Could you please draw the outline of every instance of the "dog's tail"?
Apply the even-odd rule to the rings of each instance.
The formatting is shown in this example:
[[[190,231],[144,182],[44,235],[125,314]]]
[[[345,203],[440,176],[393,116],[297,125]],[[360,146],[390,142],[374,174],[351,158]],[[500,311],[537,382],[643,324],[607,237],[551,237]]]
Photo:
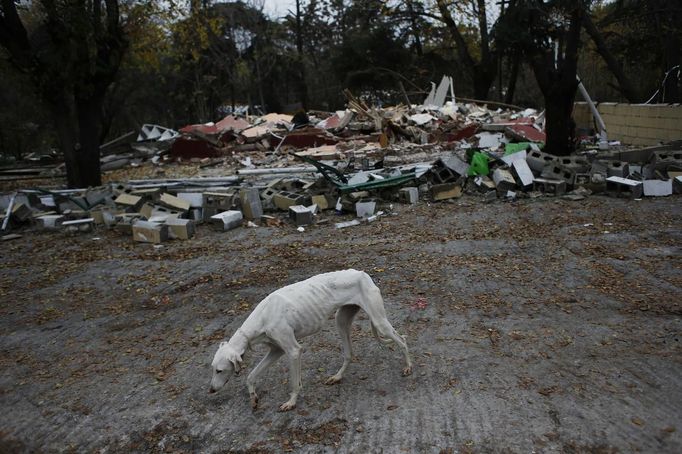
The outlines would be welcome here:
[[[375,326],[370,320],[370,324],[372,333],[377,340],[383,344],[390,344],[395,342],[391,339],[382,338],[377,331]]]

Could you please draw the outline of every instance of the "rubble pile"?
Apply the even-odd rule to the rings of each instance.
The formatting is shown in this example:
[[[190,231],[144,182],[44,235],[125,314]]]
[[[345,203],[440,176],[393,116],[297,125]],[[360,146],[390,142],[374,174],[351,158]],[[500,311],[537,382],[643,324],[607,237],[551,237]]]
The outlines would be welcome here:
[[[0,205],[4,210],[2,232],[28,224],[44,229],[61,229],[73,233],[88,231],[98,225],[129,234],[137,242],[160,243],[170,239],[189,239],[195,234],[196,224],[207,223],[222,231],[245,226],[272,226],[293,225],[302,231],[309,225],[332,222],[324,213],[350,214],[350,219],[334,221],[335,228],[353,227],[391,213],[395,204],[446,201],[468,194],[487,202],[528,197],[561,196],[576,201],[596,192],[636,198],[669,195],[682,192],[682,141],[656,147],[629,149],[621,146],[604,150],[594,138],[584,138],[580,153],[560,158],[544,152],[543,114],[531,109],[500,108],[493,110],[478,105],[445,101],[450,82],[446,77],[439,87],[435,87],[422,105],[371,108],[347,91],[348,109],[336,112],[300,112],[295,115],[270,114],[257,118],[228,116],[216,123],[189,125],[176,131],[156,125],[144,125],[133,142],[131,133],[102,146],[102,167],[105,171],[129,165],[154,167],[162,177],[173,162],[199,162],[204,175],[190,178],[141,179],[80,190],[27,189],[0,197]]]

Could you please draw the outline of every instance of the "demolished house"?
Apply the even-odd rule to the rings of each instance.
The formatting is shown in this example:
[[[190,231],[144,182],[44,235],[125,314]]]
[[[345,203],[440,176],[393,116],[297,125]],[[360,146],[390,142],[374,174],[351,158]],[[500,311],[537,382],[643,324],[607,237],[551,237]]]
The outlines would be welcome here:
[[[391,213],[395,204],[448,201],[467,195],[477,197],[483,203],[549,196],[578,200],[597,193],[634,198],[666,196],[682,191],[682,141],[646,148],[629,148],[616,143],[604,148],[602,135],[583,136],[576,154],[559,157],[544,153],[544,114],[533,109],[494,108],[455,100],[450,77],[443,80],[420,105],[402,105],[379,108],[369,106],[346,90],[347,109],[335,112],[312,111],[295,115],[269,114],[258,117],[229,115],[215,123],[188,125],[176,131],[157,125],[143,125],[136,137],[132,132],[102,146],[102,171],[133,167],[147,166],[160,172],[176,163],[198,164],[200,175],[186,178],[143,178],[108,184],[102,187],[76,190],[25,189],[1,196],[3,239],[16,238],[8,232],[25,226],[78,233],[101,226],[119,231],[140,242],[161,243],[170,239],[189,239],[195,234],[197,224],[205,223],[223,231],[241,227],[290,225],[301,230],[322,223],[342,229],[372,222]]]

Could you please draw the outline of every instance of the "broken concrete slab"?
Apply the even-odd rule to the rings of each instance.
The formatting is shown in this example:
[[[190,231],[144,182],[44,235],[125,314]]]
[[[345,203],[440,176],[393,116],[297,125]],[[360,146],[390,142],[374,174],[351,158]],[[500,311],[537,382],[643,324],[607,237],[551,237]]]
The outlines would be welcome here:
[[[263,209],[260,196],[260,191],[255,188],[243,188],[239,194],[242,211],[246,220],[258,220],[263,214]]]
[[[527,152],[526,150],[522,150],[509,154],[505,155],[501,158],[506,164],[510,166],[515,162],[519,160],[521,160],[526,161],[527,157]]]
[[[302,195],[286,191],[279,191],[272,197],[272,201],[275,206],[279,209],[283,211],[288,211],[289,207],[296,205],[302,205],[306,198]]]
[[[497,149],[504,143],[508,142],[508,139],[501,133],[482,132],[475,135],[478,139],[478,147],[484,149]]]
[[[229,231],[242,225],[243,215],[241,211],[232,210],[228,210],[214,215],[210,218],[214,224],[224,231]]]
[[[167,193],[162,193],[159,199],[160,203],[172,209],[181,211],[182,212],[186,212],[190,210],[191,205],[189,201],[180,198]]]
[[[135,241],[148,243],[159,244],[167,240],[168,238],[168,225],[154,223],[146,221],[141,221],[137,220],[132,225],[132,234]]]
[[[177,197],[182,200],[189,202],[191,208],[199,208],[203,207],[203,192],[177,192]]]
[[[672,195],[673,191],[673,179],[667,180],[643,180],[643,192],[644,196],[650,196],[654,197],[661,196],[667,196]]]
[[[534,176],[532,172],[525,159],[515,160],[512,165],[512,168],[518,179],[522,187],[526,188],[527,187],[532,186],[534,180]]]
[[[509,170],[501,168],[497,168],[493,173],[492,177],[495,184],[496,189],[501,192],[512,191],[516,188],[516,182],[512,174]]]
[[[360,201],[355,204],[356,213],[357,217],[362,218],[367,218],[373,215],[376,209],[376,201]]]
[[[642,182],[621,177],[616,176],[612,176],[607,178],[607,189],[615,189],[618,194],[626,193],[632,198],[641,198],[643,193],[643,186]]]
[[[349,227],[356,226],[361,224],[360,220],[354,219],[356,220],[347,221],[345,222],[335,223],[335,228],[337,229],[341,229]]]
[[[131,212],[138,211],[141,206],[143,202],[143,198],[142,197],[129,194],[125,193],[121,193],[115,200],[114,202],[118,205],[125,207],[127,211]]]

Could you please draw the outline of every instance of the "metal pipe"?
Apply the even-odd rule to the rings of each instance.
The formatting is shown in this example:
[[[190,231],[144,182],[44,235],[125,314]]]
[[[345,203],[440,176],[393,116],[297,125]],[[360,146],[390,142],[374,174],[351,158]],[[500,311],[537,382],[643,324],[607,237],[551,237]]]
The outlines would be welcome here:
[[[239,175],[259,175],[278,174],[301,173],[315,173],[318,171],[316,167],[312,166],[301,166],[299,167],[268,168],[256,169],[242,169],[235,171]]]
[[[589,95],[580,78],[576,75],[578,82],[578,88],[586,102],[587,102],[596,121],[600,131],[599,135],[600,139],[600,148],[604,149],[608,148],[608,143],[606,127],[604,122],[596,106]]]
[[[10,200],[5,217],[5,218],[2,225],[2,231],[5,231],[7,227],[14,206],[17,193],[15,193]]]

